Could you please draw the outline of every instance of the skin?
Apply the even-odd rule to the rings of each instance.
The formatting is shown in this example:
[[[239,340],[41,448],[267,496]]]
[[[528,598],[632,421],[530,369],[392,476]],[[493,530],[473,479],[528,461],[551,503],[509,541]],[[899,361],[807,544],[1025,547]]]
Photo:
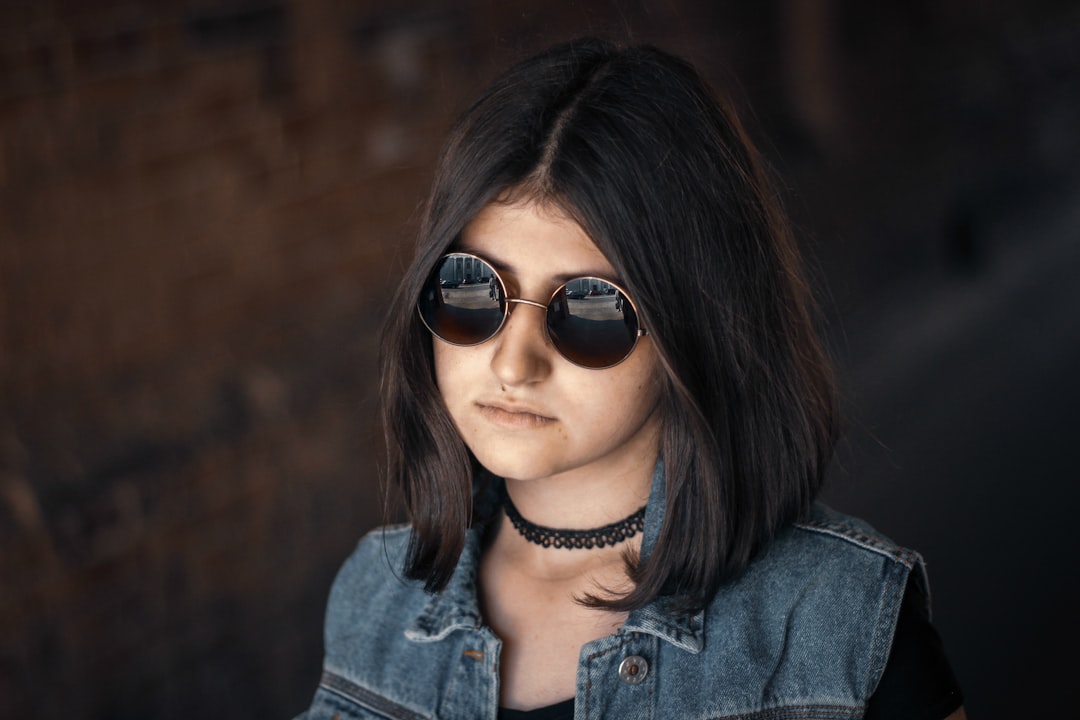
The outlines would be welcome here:
[[[448,410],[466,444],[486,468],[506,479],[508,492],[523,516],[536,523],[557,528],[593,528],[624,518],[646,503],[659,444],[658,365],[647,335],[624,362],[604,370],[580,368],[562,357],[546,338],[542,309],[516,304],[500,333],[483,344],[463,348],[434,340],[436,378]],[[527,542],[503,518],[481,560],[479,593],[486,619],[502,640],[500,703],[509,708],[532,709],[573,697],[580,646],[614,632],[625,619],[621,614],[584,608],[574,598],[626,586],[621,552],[637,548],[640,536],[612,548],[573,551],[546,549]],[[554,207],[532,203],[496,203],[486,206],[462,231],[461,249],[491,260],[506,282],[508,295],[545,303],[564,277],[587,275],[619,280],[609,262],[580,227]]]

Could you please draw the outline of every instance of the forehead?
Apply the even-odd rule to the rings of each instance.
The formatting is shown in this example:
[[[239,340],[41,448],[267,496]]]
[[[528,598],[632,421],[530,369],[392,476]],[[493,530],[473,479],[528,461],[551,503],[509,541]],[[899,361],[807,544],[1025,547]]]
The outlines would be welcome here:
[[[580,225],[555,206],[528,201],[511,203],[493,202],[484,207],[465,227],[460,236],[459,249],[479,255],[518,277],[523,284],[532,279],[588,275],[616,279],[613,267]]]

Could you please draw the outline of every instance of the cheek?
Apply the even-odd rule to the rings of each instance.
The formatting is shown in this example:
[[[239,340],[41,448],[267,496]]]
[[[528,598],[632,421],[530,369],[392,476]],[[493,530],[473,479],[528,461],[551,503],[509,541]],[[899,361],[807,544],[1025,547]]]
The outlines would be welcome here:
[[[651,348],[639,348],[634,355],[615,369],[616,374],[608,378],[600,394],[609,400],[610,404],[630,422],[635,420],[642,421],[653,415],[659,402],[663,381],[662,372]]]
[[[445,405],[453,412],[457,401],[465,389],[476,385],[475,379],[470,379],[470,372],[477,364],[476,352],[477,348],[452,346],[436,339],[433,343],[433,353],[435,380]]]
[[[630,385],[642,402],[650,407],[655,406],[660,394],[660,390],[663,384],[663,372],[659,361],[651,344],[641,348],[628,361],[636,363],[631,367],[633,378]]]
[[[463,355],[470,349],[447,344],[437,339],[433,339],[433,356],[436,382],[443,392],[454,387],[465,366]]]
[[[637,391],[638,396],[636,406],[638,413],[643,419],[648,420],[653,418],[657,415],[660,401],[661,387],[659,378],[649,376],[642,379]]]
[[[665,380],[660,364],[654,353],[650,352],[646,363],[637,379],[636,390],[641,414],[650,419],[656,420],[658,413]]]
[[[463,381],[458,375],[459,363],[454,362],[454,349],[435,339],[433,350],[435,380],[444,404],[453,415],[454,404],[453,389],[461,386]]]
[[[446,356],[444,343],[432,338],[433,361],[435,380],[437,385],[442,393],[444,387],[448,386],[447,368],[448,360]]]

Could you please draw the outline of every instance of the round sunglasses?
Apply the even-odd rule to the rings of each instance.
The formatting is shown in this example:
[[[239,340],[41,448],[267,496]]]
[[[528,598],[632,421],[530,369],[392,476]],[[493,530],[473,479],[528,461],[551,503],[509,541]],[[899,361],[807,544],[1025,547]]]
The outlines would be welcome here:
[[[489,262],[474,254],[454,252],[440,258],[425,283],[417,307],[423,323],[438,338],[453,345],[470,346],[482,343],[494,337],[505,324],[512,303],[527,305],[546,310],[546,333],[551,343],[562,356],[575,365],[592,369],[604,369],[619,364],[631,354],[639,339],[648,332],[639,325],[636,307],[623,288],[609,280],[589,276],[573,278],[556,288],[546,304],[525,299],[508,297],[505,282]]]

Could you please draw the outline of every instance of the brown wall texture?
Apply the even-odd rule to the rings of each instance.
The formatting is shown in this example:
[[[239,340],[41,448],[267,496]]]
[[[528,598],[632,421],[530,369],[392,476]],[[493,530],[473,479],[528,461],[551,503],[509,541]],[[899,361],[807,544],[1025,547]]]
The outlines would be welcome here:
[[[0,399],[0,712],[2,716],[160,717],[288,715],[313,689],[319,662],[318,618],[331,574],[350,544],[380,516],[374,476],[373,384],[379,309],[403,254],[402,242],[465,70],[456,17],[436,10],[383,18],[378,8],[322,1],[283,3],[5,3],[0,64]]]
[[[771,3],[615,2],[588,4],[340,0],[9,0],[0,6],[0,717],[85,718],[289,717],[305,707],[320,673],[322,610],[333,573],[356,540],[381,517],[375,399],[377,328],[397,272],[409,257],[409,235],[444,131],[464,102],[509,60],[561,38],[588,32],[655,41],[700,63],[714,81],[750,99],[791,190],[792,201],[834,292],[827,306],[857,329],[876,326],[863,300],[919,267],[977,272],[986,207],[1041,171],[1061,174],[1077,158],[1075,105],[1057,104],[1061,72],[1074,72],[1078,14],[1059,2],[1034,10],[1000,10],[1009,3],[915,3],[875,13],[862,3],[793,0]],[[964,600],[940,594],[946,628]],[[1009,63],[995,64],[1002,43],[1012,48]],[[957,668],[962,680],[980,676],[973,665]]]

